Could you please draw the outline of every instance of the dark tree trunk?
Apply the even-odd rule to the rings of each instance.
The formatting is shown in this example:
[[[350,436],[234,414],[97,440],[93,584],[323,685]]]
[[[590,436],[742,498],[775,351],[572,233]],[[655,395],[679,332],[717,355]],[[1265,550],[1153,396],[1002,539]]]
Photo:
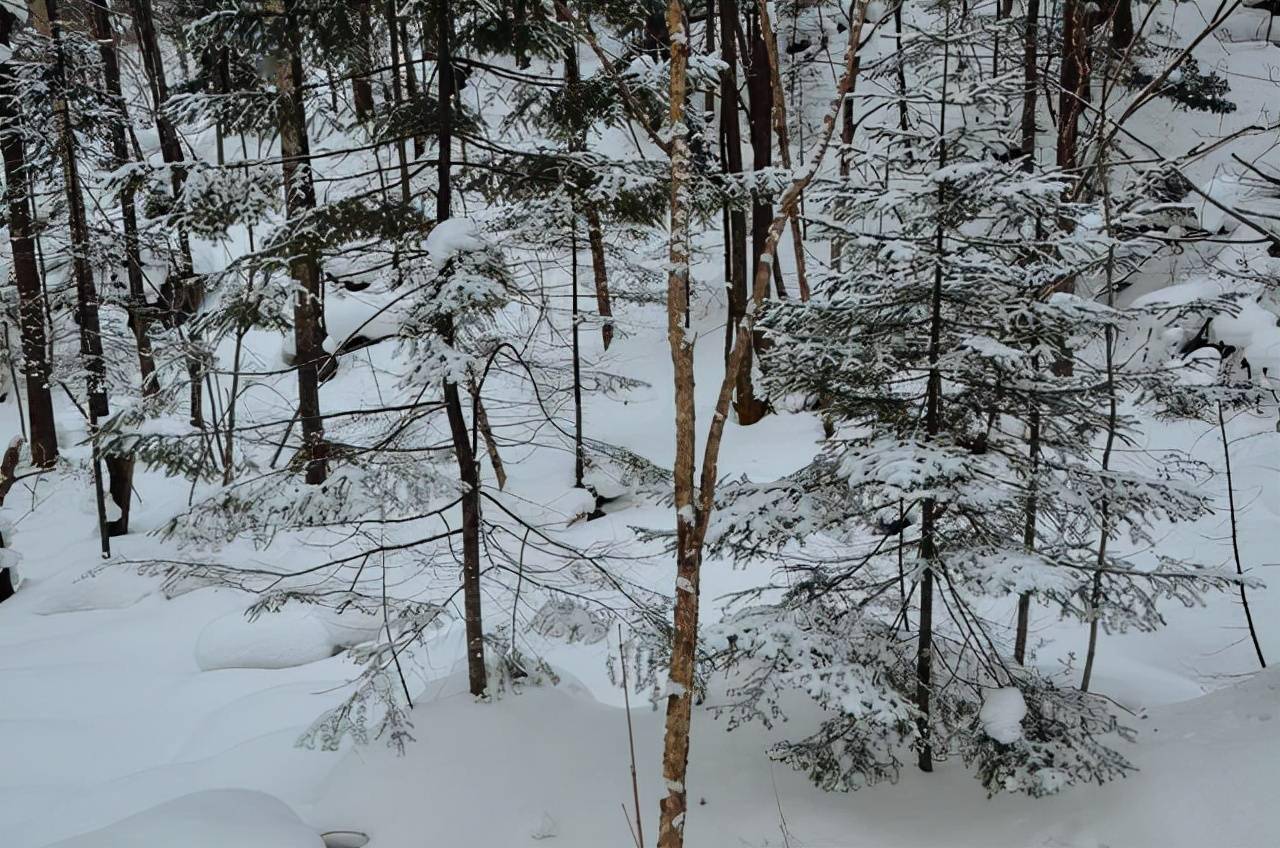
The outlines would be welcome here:
[[[1036,538],[1038,514],[1037,475],[1039,467],[1041,418],[1039,408],[1033,405],[1029,418],[1028,450],[1031,472],[1031,477],[1024,515],[1024,546],[1029,554],[1034,553]],[[1028,637],[1031,596],[1029,592],[1024,592],[1019,596],[1015,637],[1014,660],[1021,665],[1025,664]]]
[[[753,158],[753,171],[758,173],[772,165],[772,119],[773,95],[768,53],[756,15],[752,13],[749,34],[750,57],[747,66],[746,80],[749,98],[749,127]],[[751,425],[762,419],[767,411],[767,404],[755,396],[752,381],[753,351],[749,351],[742,365],[742,370],[738,376],[741,388],[737,405],[738,424]],[[773,217],[772,202],[758,192],[753,196],[752,213],[752,240],[751,267],[756,268],[764,251]],[[780,269],[775,257],[772,266],[774,280],[781,294],[782,288]],[[753,348],[758,352],[763,337],[757,333],[753,339]]]
[[[43,294],[32,235],[29,188],[18,110],[18,95],[9,65],[0,63],[0,151],[4,160],[9,216],[9,233],[17,295],[33,465],[41,467],[52,466],[58,457],[58,445],[49,383],[50,371],[46,347],[46,330],[43,306]],[[0,43],[7,45],[13,18],[0,11]]]
[[[145,397],[154,396],[159,390],[145,316],[145,293],[138,239],[135,201],[132,189],[127,187],[122,190],[120,198],[127,274],[130,294],[129,325],[134,334],[140,369],[142,392]],[[91,25],[102,59],[106,91],[120,110],[119,118],[112,127],[112,147],[116,167],[122,167],[130,161],[125,125],[127,118],[126,105],[121,93],[120,75],[116,43],[108,9],[104,0],[91,6]],[[109,479],[109,494],[119,510],[119,517],[108,522],[109,535],[116,536],[128,534],[134,464],[134,457],[127,455],[107,456],[105,462]]]
[[[721,130],[724,142],[726,171],[731,175],[739,175],[743,172],[742,141],[738,115],[737,46],[738,9],[736,0],[722,0],[719,9],[720,15],[722,60],[728,65],[721,77]],[[748,263],[745,211],[736,204],[729,212],[729,228],[727,249],[730,269],[728,321],[726,327],[725,357],[727,361],[734,336],[745,315],[748,298]],[[735,377],[735,409],[740,424],[751,424],[763,417],[764,403],[755,397],[752,379],[752,356],[748,351],[741,370]],[[767,137],[770,130],[767,119],[764,128]],[[752,254],[758,260],[759,252]]]
[[[1069,170],[1076,168],[1080,116],[1088,93],[1090,52],[1089,47],[1088,5],[1080,0],[1065,0],[1063,15],[1063,34],[1056,160],[1058,167]]]
[[[1116,0],[1112,20],[1111,47],[1120,52],[1127,50],[1133,42],[1135,34],[1132,4],[1132,0]]]
[[[159,389],[145,315],[146,299],[139,246],[135,198],[132,188],[125,186],[120,197],[126,266],[130,298],[129,325],[135,336],[140,368],[142,391],[145,397],[155,396]],[[113,155],[116,167],[122,167],[131,161],[126,135],[127,107],[122,95],[116,42],[110,19],[110,12],[104,1],[91,6],[91,20],[94,37],[98,42],[103,65],[106,91],[120,110],[119,120],[114,124],[111,131]]]
[[[326,449],[319,395],[319,370],[323,357],[323,297],[319,261],[313,256],[296,256],[290,260],[290,274],[295,282],[294,330],[299,397],[299,414],[303,438],[302,454],[306,462],[306,483],[322,484],[327,476]],[[277,71],[278,103],[284,190],[287,215],[292,221],[309,213],[316,205],[307,133],[299,27],[294,17],[293,0],[282,0],[288,35],[288,63],[281,63]]]
[[[1037,129],[1038,44],[1038,37],[1040,5],[1039,0],[1027,0],[1026,14],[1024,23],[1023,90],[1023,99],[1021,117],[1021,152],[1025,159],[1025,165],[1029,171],[1033,168],[1036,149]]]
[[[156,128],[163,160],[170,167],[172,190],[175,198],[181,195],[185,181],[184,156],[178,132],[162,109],[168,98],[167,78],[150,0],[130,0],[130,8],[154,107]],[[178,249],[176,279],[165,287],[169,293],[161,299],[170,311],[170,320],[178,326],[197,311],[203,296],[200,284],[195,281],[189,239],[185,226],[180,223],[177,227]],[[199,338],[195,331],[189,331],[191,351],[186,355],[190,396],[190,418],[193,426],[204,428],[201,387],[203,368],[200,356],[194,348],[198,347]]]
[[[391,88],[394,107],[399,108],[404,102],[401,84],[400,69],[402,49],[400,43],[395,4],[395,0],[387,0],[385,11],[390,43],[391,73]],[[410,204],[411,198],[410,175],[408,164],[408,157],[404,138],[399,136],[396,140],[396,150],[400,176],[401,200],[406,206]]]
[[[374,64],[372,56],[372,29],[370,13],[370,0],[350,0],[356,11],[362,48],[365,52],[352,80],[352,98],[354,111],[357,119],[362,122],[369,120],[372,116],[374,111],[373,89],[370,74]]]
[[[606,259],[603,234],[599,213],[589,205],[585,212],[589,245],[590,249],[598,313],[602,319],[606,319],[601,326],[603,349],[608,350],[614,335],[614,327],[612,321],[606,320],[612,317],[611,299],[608,285]]]
[[[487,686],[480,585],[480,485],[478,469],[463,413],[457,385],[446,379],[443,387],[448,420],[462,484],[463,584],[464,611],[470,691],[475,696],[485,695]],[[451,119],[454,84],[451,51],[452,23],[449,0],[438,0],[436,22],[440,127],[438,140],[437,189],[437,223],[451,218],[451,168],[452,136]],[[452,319],[446,319],[441,329],[447,343],[451,345],[455,342]]]
[[[100,540],[104,557],[109,556],[110,551],[97,428],[101,419],[109,415],[98,305],[98,298],[90,258],[90,240],[87,220],[78,172],[77,151],[69,105],[66,95],[67,73],[61,23],[56,0],[45,0],[54,54],[52,74],[55,119],[61,156],[68,214],[72,271],[76,289],[81,360],[85,368],[89,436],[92,444],[92,470],[95,486]]]

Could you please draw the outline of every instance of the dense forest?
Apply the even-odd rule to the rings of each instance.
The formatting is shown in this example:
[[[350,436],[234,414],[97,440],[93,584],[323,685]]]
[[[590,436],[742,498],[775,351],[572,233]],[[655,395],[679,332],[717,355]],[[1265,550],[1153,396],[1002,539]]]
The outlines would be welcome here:
[[[1265,670],[1280,647],[1280,595],[1267,587],[1280,500],[1280,4],[1255,0],[0,0],[1,269],[0,657],[0,812],[15,846],[509,846],[547,838],[568,845],[1185,846],[1264,848],[1277,837],[1280,678]],[[1198,821],[1221,802],[1226,825]]]

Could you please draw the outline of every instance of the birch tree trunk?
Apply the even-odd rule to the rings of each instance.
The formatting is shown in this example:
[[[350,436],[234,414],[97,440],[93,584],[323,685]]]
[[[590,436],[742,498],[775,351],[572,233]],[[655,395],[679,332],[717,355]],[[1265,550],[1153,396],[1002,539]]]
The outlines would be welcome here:
[[[693,343],[684,325],[684,309],[689,293],[690,211],[686,194],[691,175],[691,160],[685,118],[689,48],[683,0],[668,0],[666,19],[670,37],[670,87],[671,177],[669,266],[667,296],[668,339],[674,370],[676,452],[673,472],[676,515],[676,584],[673,638],[667,700],[662,768],[667,793],[660,803],[660,817],[657,841],[659,848],[681,848],[687,808],[686,775],[688,761],[696,653],[701,546],[697,539],[697,517],[694,503],[695,429]]]
[[[803,192],[821,168],[842,106],[853,88],[857,73],[857,50],[866,16],[867,0],[858,0],[844,58],[844,69],[821,132],[803,168],[779,198],[780,212],[769,225],[754,276],[751,305],[736,331],[705,442],[698,487],[695,491],[694,339],[683,323],[689,287],[690,211],[686,194],[692,167],[684,117],[688,94],[688,37],[682,0],[668,0],[667,19],[671,45],[670,102],[671,165],[670,236],[667,302],[668,338],[674,371],[676,453],[673,474],[676,515],[676,594],[664,737],[663,774],[667,793],[660,802],[658,848],[682,848],[687,804],[686,776],[690,744],[690,726],[696,657],[701,557],[713,507],[718,474],[718,457],[739,370],[751,352],[754,324],[768,291],[778,242],[787,220]]]

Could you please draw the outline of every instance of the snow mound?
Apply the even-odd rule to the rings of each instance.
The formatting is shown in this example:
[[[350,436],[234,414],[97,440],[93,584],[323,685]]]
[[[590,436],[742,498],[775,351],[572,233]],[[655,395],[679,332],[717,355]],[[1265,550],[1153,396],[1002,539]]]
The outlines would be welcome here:
[[[458,217],[439,222],[432,228],[425,241],[425,247],[434,266],[438,269],[443,268],[448,261],[459,254],[481,250],[485,245],[474,222],[468,218]]]
[[[48,848],[196,848],[323,848],[324,843],[319,835],[301,821],[291,808],[275,797],[256,791],[222,789],[195,793],[161,804],[101,829],[56,843]]]
[[[986,696],[979,714],[979,719],[987,736],[1002,744],[1013,744],[1023,737],[1021,722],[1028,710],[1020,690],[1014,687],[1006,687],[992,691]]]
[[[41,615],[49,615],[96,610],[118,610],[132,607],[158,590],[156,581],[134,574],[115,573],[83,576],[61,587],[50,587],[34,606],[34,612]]]
[[[276,613],[265,613],[252,620],[239,612],[232,612],[210,622],[201,632],[195,648],[195,659],[202,671],[232,668],[279,669],[303,665],[331,657],[340,647],[324,622],[306,610],[287,608]]]

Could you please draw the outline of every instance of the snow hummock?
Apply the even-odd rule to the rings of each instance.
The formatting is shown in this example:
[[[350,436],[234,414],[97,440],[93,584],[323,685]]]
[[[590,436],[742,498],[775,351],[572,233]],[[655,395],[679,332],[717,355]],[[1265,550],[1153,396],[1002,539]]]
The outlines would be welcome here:
[[[202,671],[231,668],[280,669],[303,665],[330,657],[337,651],[328,627],[308,611],[287,608],[279,612],[262,614],[250,621],[243,613],[234,611],[210,622],[200,634],[195,649],[195,659]]]
[[[291,808],[273,796],[257,791],[221,789],[193,793],[153,807],[98,830],[56,843],[48,848],[192,848],[323,848],[324,844],[319,834],[305,825]]]
[[[432,228],[425,241],[425,249],[430,255],[432,262],[437,269],[443,267],[450,259],[459,254],[478,250],[484,248],[484,243],[474,222],[468,218],[458,217],[439,222]]]
[[[993,691],[987,695],[979,714],[979,719],[987,736],[1002,744],[1013,744],[1023,737],[1021,722],[1028,710],[1020,690],[1015,687],[1005,687]]]

